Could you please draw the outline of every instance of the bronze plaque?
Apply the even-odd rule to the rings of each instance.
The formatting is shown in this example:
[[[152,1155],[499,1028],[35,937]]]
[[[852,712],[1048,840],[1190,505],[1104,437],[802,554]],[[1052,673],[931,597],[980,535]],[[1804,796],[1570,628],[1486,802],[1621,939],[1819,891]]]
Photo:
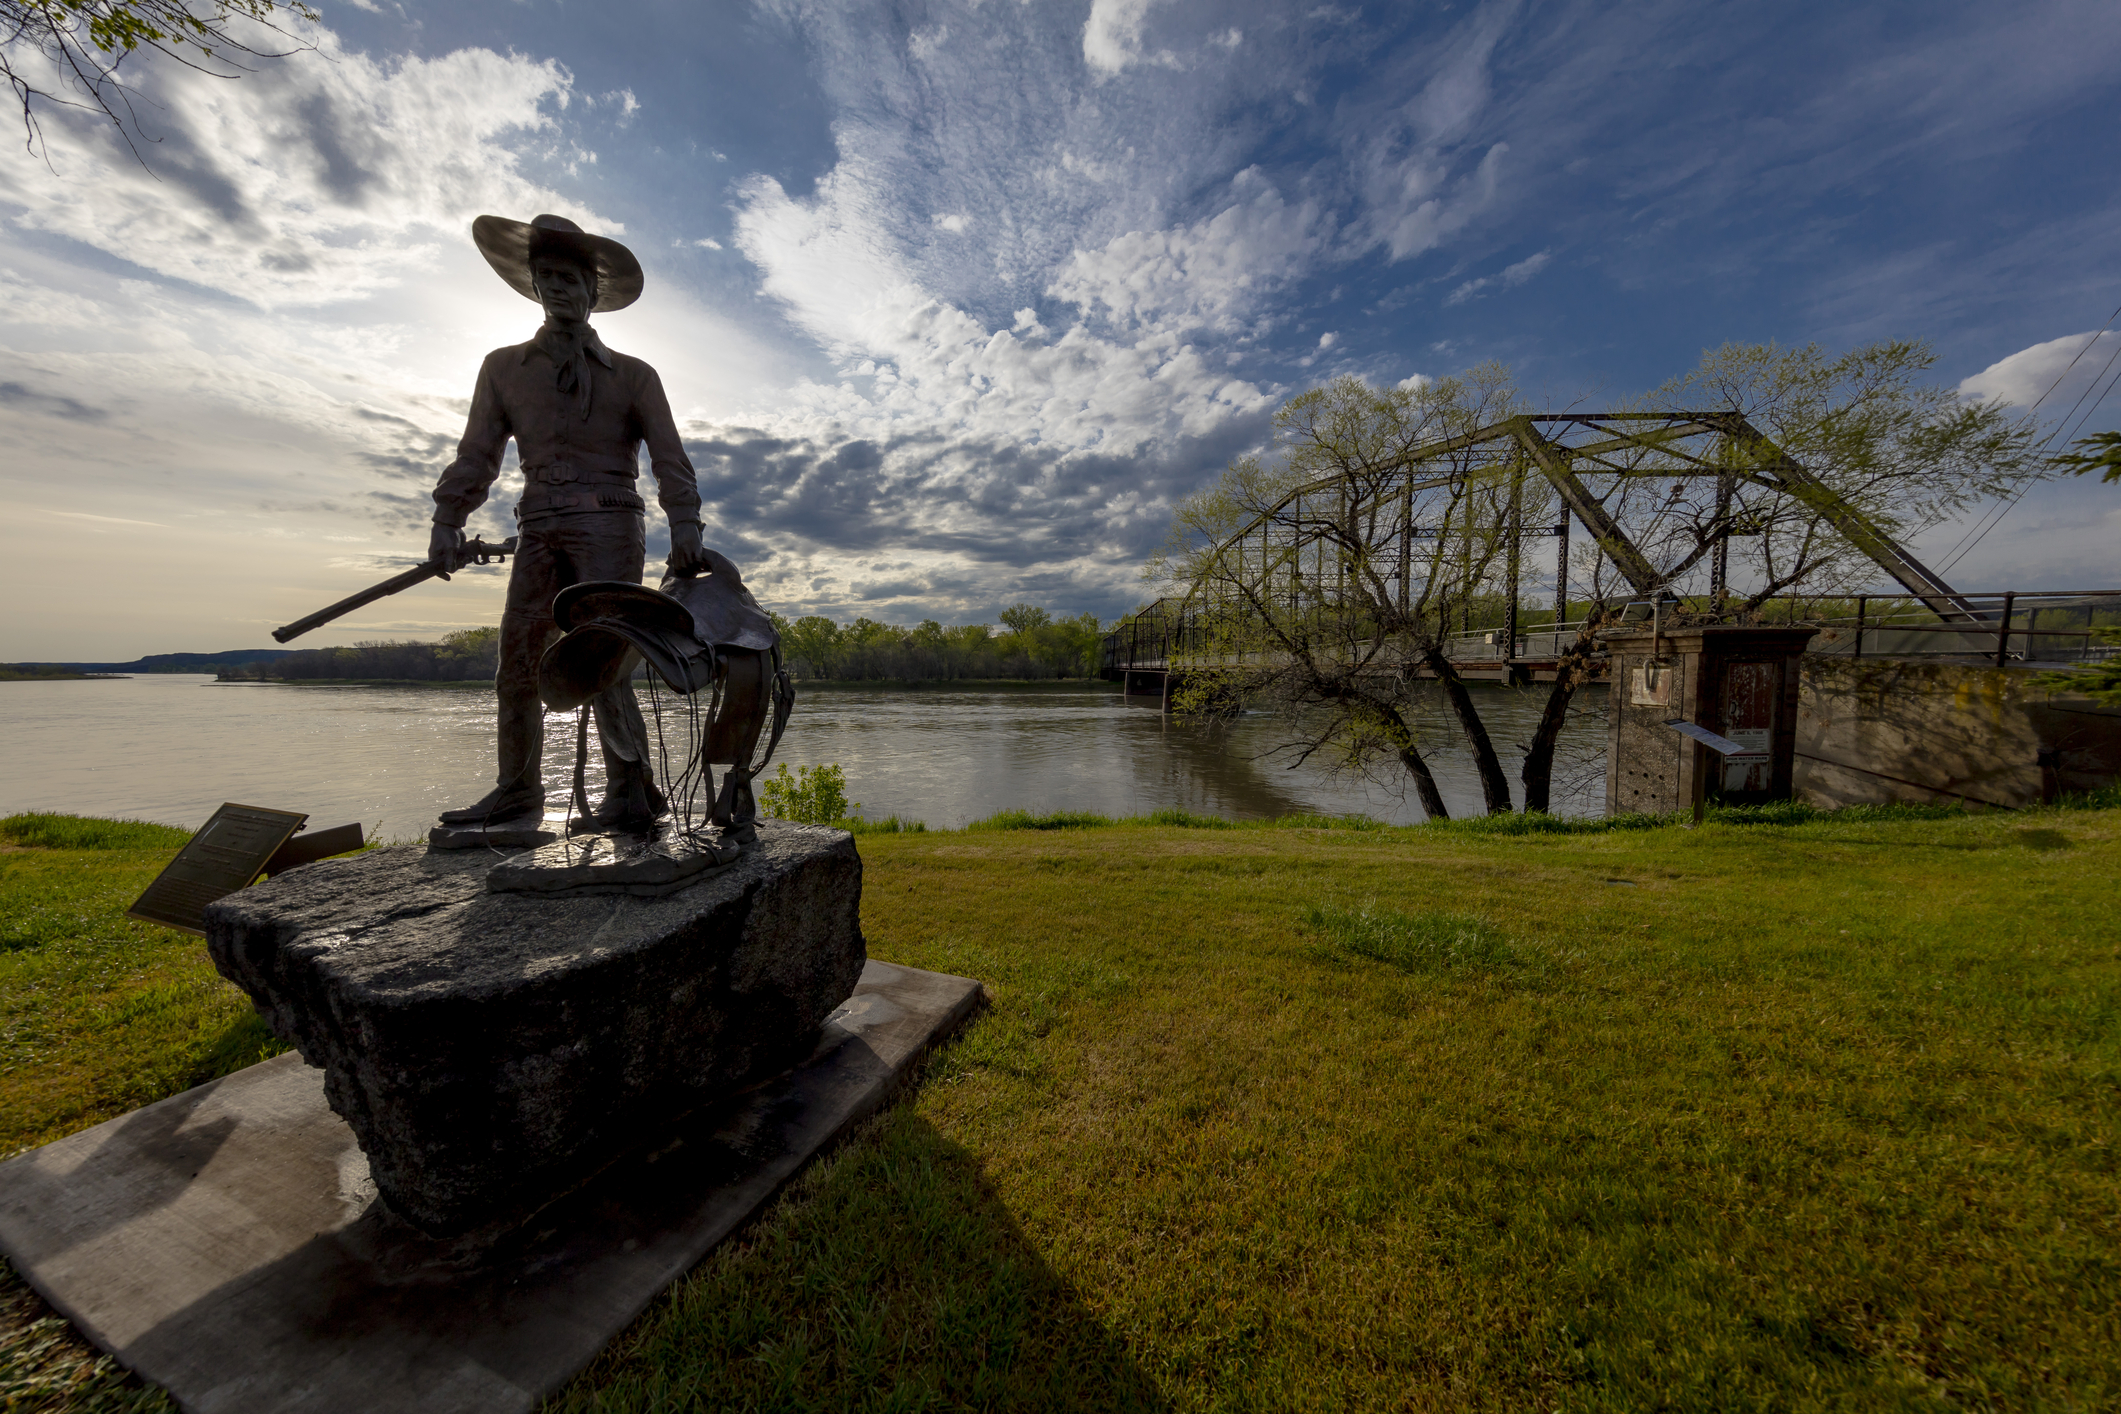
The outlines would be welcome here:
[[[255,881],[271,858],[306,821],[306,814],[224,803],[183,848],[128,911],[128,916],[204,936],[203,913],[205,906]]]

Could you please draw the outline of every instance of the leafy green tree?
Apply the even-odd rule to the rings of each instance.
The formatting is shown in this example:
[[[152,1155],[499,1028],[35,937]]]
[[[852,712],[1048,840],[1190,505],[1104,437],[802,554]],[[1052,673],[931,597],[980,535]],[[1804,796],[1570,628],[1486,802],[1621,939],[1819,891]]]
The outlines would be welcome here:
[[[2082,475],[2095,470],[2103,470],[2102,483],[2121,482],[2121,430],[2095,433],[2074,443],[2071,451],[2056,455],[2050,464],[2073,475]]]
[[[1523,409],[1507,368],[1488,363],[1455,378],[1383,389],[1348,375],[1294,397],[1276,413],[1272,460],[1240,457],[1215,484],[1180,503],[1168,543],[1145,572],[1169,594],[1209,606],[1199,643],[1183,655],[1186,683],[1175,700],[1180,710],[1214,711],[1250,698],[1279,708],[1289,736],[1283,748],[1298,759],[1408,783],[1431,818],[1449,815],[1418,736],[1409,666],[1422,665],[1435,677],[1476,761],[1489,811],[1511,810],[1510,788],[1477,707],[1444,647],[1473,597],[1480,595],[1503,548],[1502,526],[1532,485],[1521,465],[1498,476],[1479,454],[1446,454],[1418,492],[1402,473],[1411,452],[1494,423]],[[1409,579],[1401,577],[1395,538],[1400,523],[1449,528]],[[1257,553],[1225,542],[1247,526],[1265,529]],[[1292,498],[1290,493],[1316,483],[1324,489]]]
[[[1051,623],[1051,615],[1047,610],[1025,603],[1018,603],[1000,614],[999,619],[1012,633],[1023,634],[1035,629]]]
[[[11,0],[0,0],[0,70],[21,105],[27,147],[34,153],[44,146],[38,107],[50,104],[97,112],[113,124],[136,155],[139,129],[130,89],[118,72],[125,59],[144,49],[216,77],[233,78],[247,69],[247,61],[279,57],[315,47],[284,28],[286,21],[316,22],[320,14],[300,0]],[[286,49],[256,47],[252,41],[270,36],[288,43]]]
[[[894,626],[864,617],[860,617],[843,631],[844,642],[857,647],[892,641],[904,632]]]
[[[2121,708],[2121,653],[2117,653],[2087,668],[2062,670],[2038,675],[2032,680],[2038,685],[2065,692],[2083,695],[2102,705]],[[2099,634],[2102,642],[2121,648],[2121,631],[2107,630]]]
[[[801,675],[812,677],[831,677],[841,644],[841,631],[830,619],[810,614],[790,624],[780,621],[784,656],[794,664]]]
[[[987,624],[946,626],[929,619],[910,629],[864,617],[843,627],[822,616],[806,616],[792,622],[776,614],[773,621],[781,635],[784,655],[800,677],[854,680],[951,680],[993,678],[1045,678],[1095,675],[1103,642],[1095,614],[1061,618],[1037,608],[1030,627],[997,636]]]
[[[1798,589],[1827,593],[1861,590],[1877,583],[1878,569],[1860,547],[1835,531],[1829,509],[1800,495],[1782,495],[1742,477],[1750,465],[1789,456],[1900,544],[1988,498],[2007,496],[2054,473],[2038,456],[2036,423],[1999,402],[1967,403],[1952,386],[1928,381],[1937,357],[1924,342],[1897,340],[1868,344],[1835,356],[1817,345],[1728,344],[1704,354],[1699,366],[1657,388],[1646,401],[1655,410],[1733,409],[1769,439],[1765,447],[1726,446],[1733,479],[1699,478],[1675,486],[1669,501],[1653,505],[1640,496],[1632,507],[1634,539],[1660,567],[1703,563],[1700,551],[1735,521],[1746,531],[1729,542],[1736,588],[1722,614],[1742,616],[1774,596]],[[1682,590],[1689,582],[1675,573],[1671,585]],[[1695,588],[1706,571],[1695,569]]]

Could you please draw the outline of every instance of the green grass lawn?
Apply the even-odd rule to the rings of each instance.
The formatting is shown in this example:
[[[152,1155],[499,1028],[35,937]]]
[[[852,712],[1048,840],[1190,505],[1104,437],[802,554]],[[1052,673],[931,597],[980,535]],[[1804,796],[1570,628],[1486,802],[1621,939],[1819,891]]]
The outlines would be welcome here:
[[[1810,820],[1510,835],[1470,827],[1211,829],[1174,824],[864,834],[864,920],[873,956],[985,979],[995,1006],[931,1063],[923,1083],[662,1299],[559,1399],[557,1409],[2096,1409],[2121,1407],[2121,930],[2114,909],[2121,811]],[[41,1142],[255,1056],[269,1045],[189,937],[122,921],[122,907],[168,855],[166,844],[109,851],[35,847],[0,854],[5,1145]],[[21,1318],[0,1357],[0,1407],[154,1407],[154,1398]]]

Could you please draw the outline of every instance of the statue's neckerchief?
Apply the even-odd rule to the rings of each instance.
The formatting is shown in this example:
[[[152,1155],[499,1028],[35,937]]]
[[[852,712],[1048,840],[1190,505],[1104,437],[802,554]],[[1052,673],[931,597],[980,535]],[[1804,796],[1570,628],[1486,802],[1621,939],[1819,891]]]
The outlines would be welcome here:
[[[577,393],[580,418],[586,420],[590,415],[592,392],[591,357],[610,368],[610,356],[593,329],[586,323],[570,328],[548,321],[538,332],[534,343],[557,365],[556,384],[560,393]]]

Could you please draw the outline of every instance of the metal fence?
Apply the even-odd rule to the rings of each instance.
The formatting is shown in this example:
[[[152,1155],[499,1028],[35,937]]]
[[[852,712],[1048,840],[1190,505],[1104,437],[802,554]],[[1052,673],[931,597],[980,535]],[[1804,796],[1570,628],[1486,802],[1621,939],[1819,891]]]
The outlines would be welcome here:
[[[1919,657],[2012,664],[2086,664],[2121,654],[2121,647],[2105,641],[2104,634],[2121,631],[2121,590],[2015,591],[1958,594],[1968,615],[1948,620],[1905,592],[1777,597],[1728,622],[1768,625],[1794,624],[1818,628],[1809,653],[1850,657]],[[1231,636],[1213,633],[1212,611],[1164,598],[1129,616],[1104,640],[1103,670],[1108,679],[1129,670],[1160,670]],[[1459,633],[1446,640],[1446,657],[1468,663],[1552,660],[1576,643],[1584,619],[1557,624],[1533,622],[1511,636],[1501,628]],[[1696,622],[1709,605],[1667,600],[1665,612],[1683,614]],[[1650,620],[1654,607],[1646,599],[1623,607],[1622,621]]]

